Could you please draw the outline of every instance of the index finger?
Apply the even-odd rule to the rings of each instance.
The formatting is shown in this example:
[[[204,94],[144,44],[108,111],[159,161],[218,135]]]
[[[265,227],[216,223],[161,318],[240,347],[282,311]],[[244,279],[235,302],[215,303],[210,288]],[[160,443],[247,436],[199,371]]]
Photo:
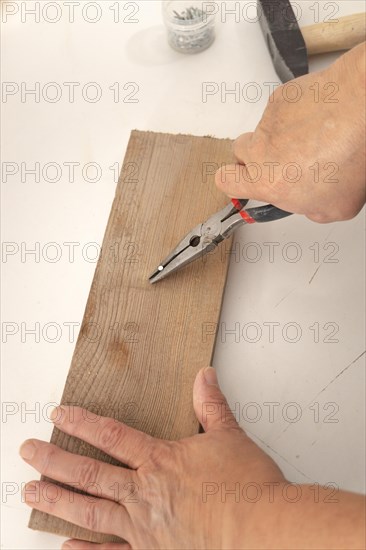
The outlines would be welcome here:
[[[90,444],[123,463],[134,469],[141,467],[150,457],[151,451],[156,442],[154,438],[140,431],[134,429],[112,418],[108,418],[92,413],[86,409],[79,407],[62,405],[52,411],[51,418],[57,428],[66,433],[76,437]]]

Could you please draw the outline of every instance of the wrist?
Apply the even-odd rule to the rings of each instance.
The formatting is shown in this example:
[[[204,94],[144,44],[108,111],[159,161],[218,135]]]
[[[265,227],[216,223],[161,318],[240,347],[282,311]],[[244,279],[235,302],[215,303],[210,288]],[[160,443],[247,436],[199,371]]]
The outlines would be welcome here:
[[[250,482],[244,484],[241,488],[240,499],[226,507],[222,542],[225,549],[235,550],[269,548],[276,548],[277,539],[276,534],[278,527],[278,519],[282,516],[281,505],[284,499],[284,495],[288,489],[290,498],[291,488],[289,490],[290,483],[280,478],[278,481],[273,481],[258,483]]]

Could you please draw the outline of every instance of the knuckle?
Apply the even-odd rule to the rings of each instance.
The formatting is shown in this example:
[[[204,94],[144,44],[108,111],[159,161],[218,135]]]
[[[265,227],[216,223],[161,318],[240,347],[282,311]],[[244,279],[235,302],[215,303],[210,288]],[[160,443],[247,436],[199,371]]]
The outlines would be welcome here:
[[[77,469],[76,475],[76,479],[83,487],[97,482],[98,478],[99,478],[100,466],[98,462],[90,459],[82,460]]]
[[[311,221],[322,224],[330,223],[340,221],[345,221],[350,220],[357,215],[358,211],[353,205],[339,205],[341,206],[331,208],[329,211],[313,212],[308,215],[308,217]]]
[[[100,511],[96,503],[92,502],[88,502],[84,509],[84,520],[86,528],[92,531],[99,531],[100,521]]]
[[[320,224],[324,224],[331,223],[336,221],[340,221],[344,218],[338,217],[335,215],[331,213],[321,212],[323,213],[317,213],[309,215],[308,218],[312,221]]]
[[[338,215],[338,219],[345,221],[350,220],[355,217],[358,213],[360,209],[355,206],[357,205],[351,204],[346,204],[342,206]]]
[[[123,425],[115,422],[115,420],[108,420],[101,428],[98,437],[98,442],[100,446],[104,449],[112,449],[117,447],[121,441],[123,437],[124,433]]]
[[[353,219],[357,214],[357,212],[347,212],[349,213],[345,213],[342,218],[341,221],[348,221]]]
[[[327,223],[327,221],[323,214],[309,214],[307,217],[312,221],[316,223]]]
[[[149,470],[160,469],[168,464],[170,464],[174,461],[176,456],[178,456],[179,450],[181,449],[181,445],[179,441],[167,441],[163,440],[157,445],[152,445],[150,450],[149,463]]]
[[[42,463],[41,472],[46,475],[51,474],[52,474],[53,470],[54,459],[55,457],[56,449],[51,446],[52,445],[48,445],[44,447],[44,448],[41,452],[41,459]]]

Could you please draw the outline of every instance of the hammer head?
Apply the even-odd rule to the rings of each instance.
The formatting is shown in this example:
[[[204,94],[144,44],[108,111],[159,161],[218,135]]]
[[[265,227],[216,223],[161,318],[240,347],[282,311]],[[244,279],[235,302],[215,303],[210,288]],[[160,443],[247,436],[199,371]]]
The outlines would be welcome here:
[[[292,8],[289,0],[258,0],[261,11],[259,14],[261,27],[265,37],[268,48],[272,58],[275,69],[282,82],[286,82],[292,79],[303,75],[309,72],[307,51],[305,43],[294,12]]]

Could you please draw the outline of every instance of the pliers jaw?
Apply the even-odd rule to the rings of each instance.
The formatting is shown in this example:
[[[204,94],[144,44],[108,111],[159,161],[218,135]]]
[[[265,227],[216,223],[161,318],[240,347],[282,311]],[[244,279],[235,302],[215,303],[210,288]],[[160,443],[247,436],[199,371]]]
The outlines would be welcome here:
[[[244,209],[248,201],[247,199],[232,199],[231,203],[221,210],[212,216],[205,222],[196,226],[193,230],[188,233],[184,238],[165,260],[161,263],[150,277],[149,282],[154,283],[160,280],[191,262],[215,249],[217,245],[230,236],[235,230],[238,227],[244,223],[251,224],[256,222],[261,223],[280,219],[288,216],[291,214],[272,205],[266,205],[248,209]]]
[[[149,278],[150,283],[154,283],[161,280],[168,275],[178,270],[197,259],[214,250],[224,239],[229,237],[239,223],[239,226],[243,221],[237,209],[230,203],[220,211],[211,216],[208,220],[203,223],[198,225],[187,234],[177,246],[161,263]],[[248,201],[243,199],[242,203],[243,207]]]
[[[177,246],[161,263],[149,278],[150,283],[154,283],[173,273],[188,264],[210,252],[215,248],[220,240],[217,242],[215,240],[220,236],[214,232],[214,227],[210,228],[209,221],[198,225],[187,234]],[[207,231],[209,227],[212,231]]]

